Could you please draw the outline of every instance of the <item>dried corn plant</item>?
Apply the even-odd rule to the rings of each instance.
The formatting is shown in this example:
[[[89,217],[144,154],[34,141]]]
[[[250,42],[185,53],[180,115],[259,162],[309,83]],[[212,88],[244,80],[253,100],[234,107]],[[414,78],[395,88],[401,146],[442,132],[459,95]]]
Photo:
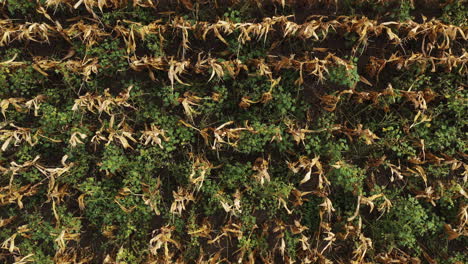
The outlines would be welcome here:
[[[177,192],[173,191],[173,195],[174,201],[171,206],[170,211],[173,214],[181,215],[182,213],[186,208],[186,207],[190,202],[195,200],[195,198],[192,193],[185,189],[179,186]]]
[[[240,138],[242,132],[245,131],[252,133],[256,133],[246,122],[245,127],[229,128],[226,127],[235,123],[233,121],[229,121],[215,128],[206,128],[201,131],[202,135],[206,141],[204,142],[209,142],[209,135],[208,131],[212,131],[213,142],[214,143],[210,144],[213,150],[221,148],[221,145],[225,144],[235,148]]]
[[[225,198],[224,198],[222,194],[217,194],[216,196],[225,212],[234,216],[239,216],[242,212],[241,198],[241,194],[239,190],[235,190],[237,191],[233,194],[233,198],[234,198],[232,202]]]
[[[19,209],[23,209],[24,208],[24,204],[22,200],[25,197],[30,197],[35,195],[39,191],[38,189],[39,185],[29,185],[31,184],[19,187],[12,186],[0,187],[0,206],[3,206],[11,204],[17,204],[17,205]]]
[[[163,129],[158,128],[155,124],[151,124],[149,129],[145,124],[145,130],[141,132],[140,142],[141,141],[144,145],[152,144],[150,145],[157,145],[162,149],[164,148],[162,144],[163,141],[169,141],[170,139],[169,137],[165,136],[165,130]]]
[[[7,150],[11,143],[15,146],[19,146],[23,142],[25,142],[32,146],[36,145],[39,142],[40,130],[36,130],[36,132],[33,132],[34,130],[30,128],[19,127],[11,123],[7,125],[14,129],[9,130],[7,129],[0,129],[0,139],[3,143],[1,148],[2,152]]]
[[[179,250],[181,247],[180,243],[173,239],[172,236],[172,232],[174,231],[174,227],[172,226],[165,226],[160,229],[159,233],[150,240],[150,246],[149,248],[150,252],[154,255],[158,255],[158,250],[162,248],[163,248],[164,256],[164,260],[168,262],[170,262],[173,256],[174,256],[174,252],[170,252],[169,246],[172,245]]]
[[[189,155],[193,163],[189,177],[189,181],[195,186],[195,190],[199,191],[203,185],[203,183],[210,172],[211,169],[214,169],[220,167],[218,166],[214,166],[207,158],[202,155],[201,154],[197,155],[193,153],[189,153]]]
[[[111,116],[113,115],[112,111],[114,107],[123,107],[136,109],[132,105],[128,103],[130,96],[130,92],[133,86],[131,86],[125,91],[120,93],[118,96],[114,97],[109,93],[109,89],[104,90],[104,95],[98,95],[87,93],[77,99],[75,99],[75,103],[72,108],[73,111],[86,110],[92,113],[96,113],[96,110],[100,115],[104,112]]]
[[[303,178],[300,182],[301,185],[307,182],[311,179],[312,171],[314,167],[317,171],[313,173],[318,175],[318,188],[320,189],[324,188],[324,184],[329,185],[330,183],[325,176],[321,162],[319,160],[320,157],[318,156],[312,159],[307,158],[309,157],[301,156],[297,162],[287,162],[288,167],[293,173],[297,173],[300,171],[307,171]]]
[[[0,102],[0,107],[2,114],[3,115],[5,119],[7,119],[6,114],[6,112],[10,106],[10,105],[14,107],[17,112],[23,112],[24,106],[23,102],[24,102],[27,100],[23,98],[7,98],[9,99],[4,99],[1,101]]]
[[[254,163],[252,170],[256,171],[257,173],[253,175],[254,179],[260,182],[261,186],[262,185],[266,182],[270,182],[270,178],[271,179],[269,172],[268,174],[268,161],[262,158],[257,158]]]
[[[194,109],[195,106],[199,106],[201,104],[199,104],[203,98],[199,97],[195,95],[191,92],[185,92],[183,96],[183,97],[178,98],[178,102],[181,103],[182,106],[186,115],[190,120],[193,124],[194,122],[194,116],[200,113],[195,110]]]
[[[116,116],[112,115],[111,116],[108,126],[103,125],[99,130],[95,132],[95,135],[91,138],[90,142],[97,145],[102,141],[107,141],[104,145],[108,145],[113,142],[119,143],[123,147],[126,149],[128,148],[133,149],[129,142],[137,143],[138,141],[133,137],[134,133],[132,129],[126,124],[124,119],[114,127],[115,117]]]
[[[75,147],[80,144],[84,144],[83,140],[88,136],[86,134],[79,132],[73,132],[70,137],[69,142],[69,144],[73,147]]]
[[[91,47],[106,37],[110,36],[110,34],[101,29],[98,24],[86,24],[82,21],[80,21],[70,26],[72,27],[67,28],[62,31],[70,40],[77,38],[82,42],[88,47]]]

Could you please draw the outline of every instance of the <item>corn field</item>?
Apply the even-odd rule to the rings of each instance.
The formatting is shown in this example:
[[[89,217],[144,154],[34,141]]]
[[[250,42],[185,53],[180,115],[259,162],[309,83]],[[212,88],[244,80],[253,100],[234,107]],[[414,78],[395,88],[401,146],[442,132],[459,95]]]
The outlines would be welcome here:
[[[109,264],[156,263],[384,263],[467,263],[468,224],[467,161],[468,1],[462,0],[137,0],[1,0],[0,11],[0,263],[105,263]]]

